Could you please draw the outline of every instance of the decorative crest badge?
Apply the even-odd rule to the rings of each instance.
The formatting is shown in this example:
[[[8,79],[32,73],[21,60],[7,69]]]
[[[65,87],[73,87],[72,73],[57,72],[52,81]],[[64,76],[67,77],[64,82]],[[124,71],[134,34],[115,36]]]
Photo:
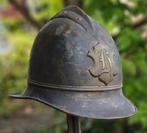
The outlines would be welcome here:
[[[113,57],[114,55],[115,54],[111,52],[109,47],[107,45],[101,44],[97,44],[97,45],[93,47],[88,51],[88,55],[93,61],[93,65],[89,70],[90,74],[94,77],[99,79],[98,80],[102,82],[106,85],[108,85],[113,79],[115,75],[116,77],[117,73],[117,72]]]

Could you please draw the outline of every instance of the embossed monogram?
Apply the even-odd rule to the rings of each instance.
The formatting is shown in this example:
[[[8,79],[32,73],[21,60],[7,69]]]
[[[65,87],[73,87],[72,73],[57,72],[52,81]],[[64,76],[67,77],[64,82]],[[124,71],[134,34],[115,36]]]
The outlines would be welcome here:
[[[88,56],[92,59],[94,64],[93,65],[89,70],[90,74],[94,77],[98,77],[99,81],[103,82],[106,85],[108,85],[113,79],[116,74],[117,76],[117,70],[115,68],[114,60],[113,58],[114,54],[112,53],[107,45],[101,44],[97,44],[97,45],[91,48],[88,52]]]

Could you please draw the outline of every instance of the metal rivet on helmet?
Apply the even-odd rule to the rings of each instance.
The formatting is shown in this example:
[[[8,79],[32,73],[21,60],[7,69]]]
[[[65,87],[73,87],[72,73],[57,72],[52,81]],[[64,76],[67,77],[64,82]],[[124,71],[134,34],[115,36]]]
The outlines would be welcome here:
[[[33,45],[31,53],[29,69],[28,85],[26,90],[24,94],[19,96],[17,94],[12,96],[16,98],[33,99],[39,101],[62,111],[68,113],[79,116],[91,118],[100,118],[105,119],[120,118],[127,117],[132,115],[136,112],[136,108],[134,106],[129,100],[125,98],[122,92],[122,72],[120,63],[119,54],[115,44],[113,40],[106,30],[103,27],[96,23],[80,9],[75,6],[69,6],[59,13],[50,19],[50,21],[41,29],[36,38]]]

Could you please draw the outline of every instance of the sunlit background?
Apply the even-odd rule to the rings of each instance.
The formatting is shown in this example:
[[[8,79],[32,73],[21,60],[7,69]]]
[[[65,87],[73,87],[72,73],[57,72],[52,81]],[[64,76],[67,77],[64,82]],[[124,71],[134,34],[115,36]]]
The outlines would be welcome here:
[[[130,118],[117,120],[103,120],[81,119],[83,133],[147,133],[147,0],[0,0],[0,133],[66,133],[67,126],[66,125],[66,119],[65,114],[39,103],[27,100],[25,101],[8,99],[7,94],[10,93],[18,93],[23,91],[26,87],[28,63],[29,59],[30,50],[36,35],[42,25],[44,25],[48,20],[65,6],[73,4],[80,6],[89,15],[106,28],[111,34],[115,40],[120,52],[123,71],[124,85],[123,89],[126,96],[133,101],[138,108],[138,113],[134,116]]]

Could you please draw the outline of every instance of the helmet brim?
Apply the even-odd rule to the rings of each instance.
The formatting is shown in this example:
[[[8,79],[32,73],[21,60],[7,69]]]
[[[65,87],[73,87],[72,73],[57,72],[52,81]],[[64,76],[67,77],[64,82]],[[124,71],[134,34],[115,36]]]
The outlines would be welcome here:
[[[98,119],[115,119],[128,117],[134,115],[137,110],[135,106],[123,95],[122,90],[121,88],[117,90],[108,91],[88,92],[65,91],[61,90],[45,88],[41,88],[38,86],[29,85],[28,89],[26,89],[25,93],[21,95],[11,95],[9,96],[14,98],[21,99],[32,99],[40,102],[50,106],[66,113],[82,117]]]

